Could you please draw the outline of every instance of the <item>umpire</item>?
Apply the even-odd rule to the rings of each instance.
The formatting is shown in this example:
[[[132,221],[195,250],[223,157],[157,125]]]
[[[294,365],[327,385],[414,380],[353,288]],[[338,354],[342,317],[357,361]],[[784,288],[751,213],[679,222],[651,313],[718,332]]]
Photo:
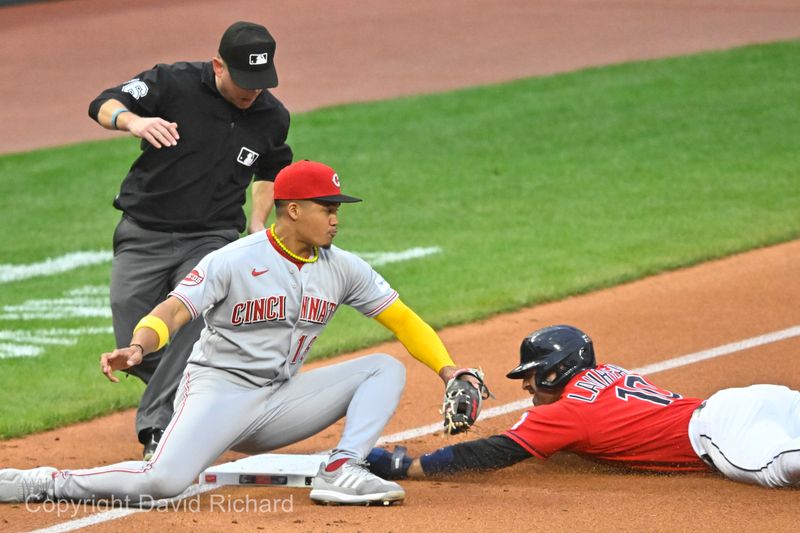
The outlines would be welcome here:
[[[235,240],[245,229],[246,219],[243,210],[248,186],[253,179],[250,232],[261,231],[272,208],[273,179],[292,159],[292,151],[286,142],[289,126],[289,112],[267,89],[278,85],[274,62],[276,42],[264,26],[248,22],[235,22],[223,34],[217,55],[208,62],[183,62],[157,65],[120,85],[103,91],[89,106],[89,115],[106,129],[127,131],[141,140],[142,154],[134,161],[112,205],[123,213],[114,233],[110,298],[117,347],[129,346],[135,324],[180,283],[191,283],[192,276],[203,275],[191,271],[203,256]],[[151,457],[172,414],[173,398],[188,357],[203,327],[202,317],[182,329],[167,347],[148,356],[142,364],[129,371],[147,384],[137,412],[136,429],[147,461]]]

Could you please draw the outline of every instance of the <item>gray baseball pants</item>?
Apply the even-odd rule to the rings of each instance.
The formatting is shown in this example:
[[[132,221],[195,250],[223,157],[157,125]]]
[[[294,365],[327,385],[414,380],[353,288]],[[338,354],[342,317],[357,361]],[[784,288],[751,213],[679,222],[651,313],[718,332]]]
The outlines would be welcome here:
[[[144,229],[127,216],[123,216],[115,230],[113,240],[114,257],[112,263],[110,294],[113,325],[117,347],[129,346],[134,328],[138,321],[166,298],[168,293],[190,272],[205,255],[238,239],[239,233],[234,229],[189,233],[165,232]],[[144,444],[149,428],[165,428],[171,419],[175,393],[190,353],[204,325],[204,321],[200,318],[185,325],[163,350],[147,355],[142,364],[128,371],[147,384],[137,411],[136,430],[140,441]]]
[[[175,413],[151,461],[132,461],[86,470],[60,471],[55,478],[55,497],[61,499],[116,499],[128,503],[144,503],[178,495],[198,479],[199,474],[228,449],[250,453],[267,452],[304,439],[319,432],[346,415],[346,422],[337,449],[361,458],[366,457],[396,409],[405,383],[405,368],[400,362],[386,354],[374,354],[295,375],[290,380],[259,387],[224,370],[188,363],[175,402]]]

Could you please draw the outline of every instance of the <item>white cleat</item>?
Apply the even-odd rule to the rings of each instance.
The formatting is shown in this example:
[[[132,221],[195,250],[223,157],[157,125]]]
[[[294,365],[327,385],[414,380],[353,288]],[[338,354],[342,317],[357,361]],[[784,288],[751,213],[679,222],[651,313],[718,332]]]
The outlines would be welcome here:
[[[369,472],[364,463],[353,460],[349,460],[333,472],[326,472],[325,464],[321,465],[319,471],[313,481],[310,497],[315,503],[322,504],[355,505],[389,505],[402,502],[406,494],[401,486],[396,483],[385,480]]]
[[[0,502],[11,503],[22,503],[32,501],[43,501],[49,499],[54,499],[54,474],[59,470],[49,467],[41,467],[28,470],[6,469],[0,469]]]

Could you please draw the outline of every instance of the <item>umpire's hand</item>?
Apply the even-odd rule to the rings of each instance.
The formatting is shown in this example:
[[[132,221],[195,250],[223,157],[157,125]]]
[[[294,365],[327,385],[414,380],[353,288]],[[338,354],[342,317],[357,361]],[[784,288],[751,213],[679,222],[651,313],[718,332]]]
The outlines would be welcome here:
[[[125,123],[126,129],[133,135],[147,141],[156,148],[175,146],[180,137],[178,133],[178,125],[174,122],[170,122],[159,117],[141,117],[131,114],[132,116]]]

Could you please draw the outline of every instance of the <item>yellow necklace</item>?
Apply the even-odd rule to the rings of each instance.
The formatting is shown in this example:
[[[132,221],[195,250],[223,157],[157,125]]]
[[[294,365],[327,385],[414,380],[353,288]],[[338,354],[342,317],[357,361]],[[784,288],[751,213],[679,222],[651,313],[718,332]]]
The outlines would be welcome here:
[[[275,224],[273,223],[269,229],[272,236],[277,245],[281,248],[280,249],[293,259],[300,262],[305,263],[312,263],[316,261],[319,257],[318,251],[317,247],[312,247],[313,251],[312,257],[308,258],[304,258],[290,251],[284,244],[277,236],[275,232]]]

